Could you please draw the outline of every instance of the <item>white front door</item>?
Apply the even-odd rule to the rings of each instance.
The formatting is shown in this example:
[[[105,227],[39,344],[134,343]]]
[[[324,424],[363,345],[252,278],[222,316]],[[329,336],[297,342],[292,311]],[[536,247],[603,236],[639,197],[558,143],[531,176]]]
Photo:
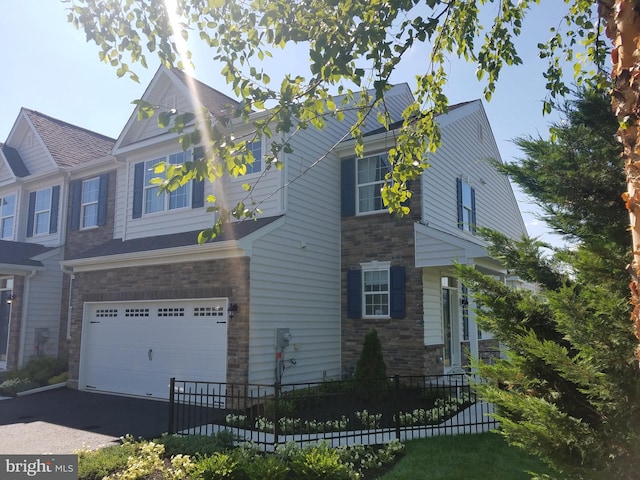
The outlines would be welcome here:
[[[170,378],[218,382],[226,382],[227,350],[227,299],[209,299],[205,300],[167,300],[97,303],[85,304],[85,316],[83,324],[79,386],[81,390],[99,391],[166,399],[169,395]]]
[[[443,331],[444,349],[443,360],[446,374],[452,368],[461,366],[460,326],[458,292],[456,279],[452,277],[442,277],[441,281],[442,291],[442,313]]]

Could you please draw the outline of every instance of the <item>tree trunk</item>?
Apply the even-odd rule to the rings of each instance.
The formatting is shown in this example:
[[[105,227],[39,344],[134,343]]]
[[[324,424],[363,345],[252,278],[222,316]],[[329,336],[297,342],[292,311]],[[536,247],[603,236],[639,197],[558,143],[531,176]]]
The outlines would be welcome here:
[[[634,325],[636,337],[640,340],[640,0],[599,0],[599,13],[607,21],[607,36],[614,42],[611,54],[614,85],[612,93],[612,106],[621,126],[618,131],[618,135],[623,145],[623,156],[627,181],[627,191],[623,195],[630,218],[630,228],[632,235],[633,257],[631,263],[627,268],[631,276],[630,291],[633,308],[631,319]],[[636,357],[640,359],[640,345],[636,350]]]

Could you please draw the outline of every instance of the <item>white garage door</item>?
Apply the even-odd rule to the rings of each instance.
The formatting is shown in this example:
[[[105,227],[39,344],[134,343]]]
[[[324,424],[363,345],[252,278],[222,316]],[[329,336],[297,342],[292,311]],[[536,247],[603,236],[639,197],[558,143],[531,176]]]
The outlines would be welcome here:
[[[209,299],[205,300],[165,300],[110,303],[85,303],[81,350],[79,389],[84,390],[99,391],[157,398],[168,398],[170,378],[222,382],[226,382],[227,348],[227,299]]]

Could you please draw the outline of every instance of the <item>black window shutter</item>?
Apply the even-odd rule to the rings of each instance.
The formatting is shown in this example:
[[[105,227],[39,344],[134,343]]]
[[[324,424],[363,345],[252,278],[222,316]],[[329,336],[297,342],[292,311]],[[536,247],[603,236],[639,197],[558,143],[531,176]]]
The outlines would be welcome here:
[[[356,212],[356,174],[355,165],[356,161],[354,157],[353,159],[344,160],[341,164],[341,212],[343,217],[354,216]]]
[[[462,182],[460,178],[456,178],[457,194],[457,218],[458,228],[464,230],[463,213],[462,187]]]
[[[475,193],[475,189],[471,187],[471,198],[472,216],[471,220],[472,224],[471,227],[471,231],[476,234],[476,224],[477,226],[476,217],[476,206]]]
[[[347,272],[347,318],[362,318],[362,270],[351,270]]]
[[[35,208],[36,192],[30,192],[29,197],[28,215],[27,228],[26,237],[33,237],[34,226]]]
[[[60,186],[54,186],[52,189],[51,207],[50,218],[49,233],[52,234],[57,232],[58,222],[59,198],[60,196]]]
[[[405,287],[405,268],[402,266],[392,266],[390,269],[390,314],[391,318],[403,318],[406,316]]]
[[[140,218],[142,215],[143,202],[144,186],[144,162],[141,162],[134,165],[134,180],[133,201],[132,218]]]
[[[81,208],[82,180],[71,181],[70,187],[71,193],[71,201],[70,224],[70,230],[78,230],[80,224]]]
[[[199,180],[192,180],[192,195],[191,204],[192,208],[200,208],[204,206],[204,179]],[[193,153],[193,160],[196,161],[202,159],[204,156],[204,147],[195,147]]]
[[[97,224],[99,226],[104,226],[106,223],[107,210],[108,196],[108,189],[109,173],[104,173],[99,178],[99,188],[98,201]]]

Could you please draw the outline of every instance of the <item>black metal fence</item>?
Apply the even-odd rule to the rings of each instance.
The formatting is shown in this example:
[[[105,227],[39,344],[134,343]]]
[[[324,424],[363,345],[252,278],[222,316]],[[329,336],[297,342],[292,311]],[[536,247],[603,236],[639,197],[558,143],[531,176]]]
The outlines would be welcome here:
[[[239,441],[251,442],[264,450],[271,450],[278,444],[293,442],[303,445],[323,439],[335,446],[353,444],[382,444],[394,439],[401,440],[447,434],[476,433],[490,430],[499,426],[492,416],[493,406],[482,401],[476,397],[468,374],[431,376],[397,376],[364,382],[352,380],[289,384],[229,384],[171,379],[168,433],[183,435],[210,435],[223,430],[231,431]]]

